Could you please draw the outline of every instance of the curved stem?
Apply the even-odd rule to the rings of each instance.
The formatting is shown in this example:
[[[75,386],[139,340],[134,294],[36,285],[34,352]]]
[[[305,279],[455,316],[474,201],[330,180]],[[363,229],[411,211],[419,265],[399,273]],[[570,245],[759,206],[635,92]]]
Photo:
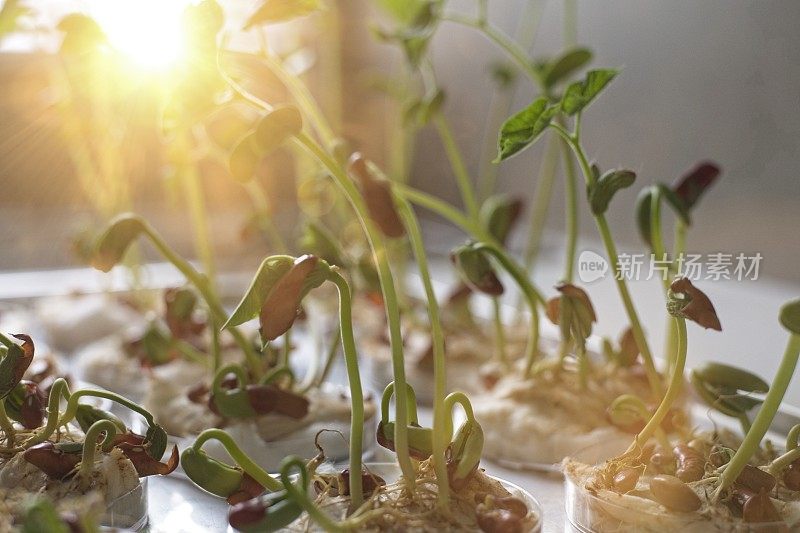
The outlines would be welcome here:
[[[477,231],[476,225],[455,207],[448,203],[434,196],[406,185],[400,184],[396,182],[392,184],[394,193],[424,208],[437,214],[463,230],[464,232],[475,235]]]
[[[207,429],[200,433],[192,446],[196,450],[200,450],[205,443],[210,440],[216,440],[222,445],[230,456],[242,469],[247,474],[264,487],[271,492],[278,491],[283,488],[282,484],[273,478],[265,471],[253,461],[241,450],[236,442],[224,431],[220,429]]]
[[[105,391],[89,389],[79,389],[70,395],[68,390],[64,392],[68,396],[67,406],[64,412],[58,419],[57,427],[66,425],[75,418],[80,398],[87,396],[107,399],[119,404],[141,415],[145,420],[149,427],[155,425],[154,417],[150,412],[134,402],[115,393],[109,391]]]
[[[483,243],[477,243],[475,248],[487,251],[495,258],[512,277],[521,289],[527,301],[531,314],[531,329],[526,347],[525,358],[524,377],[530,377],[532,368],[538,352],[540,332],[539,316],[537,306],[538,302],[544,303],[544,299],[528,278],[527,274],[500,248],[493,244]]]
[[[443,115],[439,112],[433,120],[444,147],[449,161],[456,178],[457,185],[458,185],[468,218],[475,222],[479,221],[479,208],[473,184],[467,169],[460,150],[453,136],[451,128]]]
[[[82,457],[77,476],[78,476],[81,486],[85,488],[90,484],[93,470],[98,438],[102,432],[104,435],[100,445],[103,451],[109,451],[113,444],[113,440],[117,432],[117,427],[111,420],[98,420],[86,431],[83,447]]]
[[[409,453],[407,426],[408,421],[407,417],[408,403],[399,305],[397,292],[387,254],[385,243],[368,214],[364,202],[355,186],[338,163],[309,137],[302,132],[296,138],[296,142],[315,157],[331,174],[335,182],[345,195],[356,213],[369,242],[378,271],[389,329],[394,379],[399,389],[396,394],[396,408],[395,445],[397,458],[409,491],[413,491],[415,484],[415,471]]]
[[[438,487],[438,504],[441,509],[449,509],[450,489],[445,454],[450,438],[445,430],[448,419],[445,404],[446,386],[446,368],[444,334],[442,328],[438,303],[431,279],[422,234],[418,222],[408,201],[399,196],[397,203],[399,213],[404,223],[416,259],[426,295],[428,316],[431,330],[434,368],[433,427],[432,437],[433,461]]]
[[[198,272],[190,263],[174,252],[149,223],[143,222],[143,231],[161,255],[171,263],[197,288],[213,316],[213,321],[219,324],[227,323],[227,315],[210,284],[207,277]],[[254,372],[258,371],[260,364],[259,358],[249,341],[235,326],[228,329],[236,342],[245,355]]]
[[[633,443],[629,449],[629,452],[646,443],[660,428],[663,421],[673,404],[680,391],[683,378],[683,373],[685,366],[687,350],[687,336],[685,319],[679,317],[675,317],[675,321],[678,329],[678,350],[675,365],[672,371],[671,379],[666,392],[659,406],[656,411],[642,430],[635,438]]]
[[[46,419],[46,425],[35,432],[33,436],[24,443],[23,447],[28,448],[46,441],[55,431],[58,426],[60,401],[62,397],[67,400],[71,397],[67,382],[62,378],[56,379],[51,387],[48,399],[48,403]]]
[[[752,456],[756,453],[778,410],[794,373],[800,354],[800,335],[792,334],[789,340],[779,368],[759,411],[742,443],[720,477],[719,484],[714,494],[714,501],[718,500],[724,490],[732,485]]]
[[[284,460],[281,466],[280,477],[283,487],[291,498],[306,511],[310,518],[326,531],[332,533],[337,533],[346,531],[349,529],[331,518],[328,514],[318,508],[316,504],[309,499],[308,494],[308,474],[305,463],[298,457],[294,456]],[[299,483],[294,483],[291,478],[291,469],[297,469],[299,473]],[[351,473],[351,477],[360,477],[360,474]]]
[[[4,433],[9,447],[13,447],[15,440],[15,431],[13,426],[13,422],[8,417],[5,406],[5,399],[0,399],[0,428]]]
[[[467,420],[471,422],[475,420],[473,408],[469,399],[463,392],[456,391],[450,394],[445,398],[444,405],[447,414],[446,423],[446,432],[448,441],[452,440],[453,433],[452,412],[456,405],[460,405],[464,410]]]
[[[358,356],[353,332],[352,317],[351,291],[347,282],[337,271],[333,270],[330,279],[336,286],[339,292],[340,322],[340,332],[350,391],[351,401],[350,461],[350,470],[349,483],[351,503],[351,508],[358,508],[363,500],[362,477],[361,478],[362,467],[364,415],[364,401],[358,363]]]

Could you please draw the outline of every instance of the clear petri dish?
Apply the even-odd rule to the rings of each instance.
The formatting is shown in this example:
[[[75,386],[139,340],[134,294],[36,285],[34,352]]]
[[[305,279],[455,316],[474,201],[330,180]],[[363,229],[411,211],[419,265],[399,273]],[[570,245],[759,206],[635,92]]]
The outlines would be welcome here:
[[[122,530],[135,531],[142,531],[148,525],[148,501],[147,478],[140,478],[139,484],[130,491],[108,502],[102,520],[102,528],[106,531]]]

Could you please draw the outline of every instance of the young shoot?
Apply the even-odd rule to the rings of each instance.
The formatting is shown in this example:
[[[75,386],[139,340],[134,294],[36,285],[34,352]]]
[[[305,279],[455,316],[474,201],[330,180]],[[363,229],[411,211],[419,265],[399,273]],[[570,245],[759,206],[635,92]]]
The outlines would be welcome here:
[[[714,501],[718,501],[737,479],[752,457],[759,449],[762,441],[772,422],[779,408],[795,370],[800,354],[800,298],[787,303],[780,309],[779,320],[781,325],[789,331],[790,335],[786,349],[778,369],[760,409],[744,439],[732,459],[725,466],[720,476],[718,485],[713,496]],[[777,470],[773,464],[772,470]],[[777,464],[782,467],[782,462]]]

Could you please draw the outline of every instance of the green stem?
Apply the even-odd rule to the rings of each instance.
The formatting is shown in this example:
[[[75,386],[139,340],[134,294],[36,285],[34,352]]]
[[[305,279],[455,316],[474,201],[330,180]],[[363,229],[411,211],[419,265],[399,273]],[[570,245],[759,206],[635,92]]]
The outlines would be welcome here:
[[[227,322],[227,315],[210,284],[207,277],[198,272],[190,263],[174,252],[155,230],[147,223],[143,222],[143,231],[158,251],[184,275],[198,290],[206,303],[212,315],[213,322],[217,324],[223,324]],[[260,360],[247,338],[235,327],[229,327],[228,329],[236,342],[245,355],[254,372],[257,372],[260,366]],[[215,365],[219,357],[216,352],[214,357]]]
[[[428,315],[431,331],[434,368],[433,427],[432,440],[434,469],[436,473],[438,490],[438,504],[441,509],[449,510],[450,492],[445,453],[450,439],[445,429],[448,418],[445,406],[446,384],[446,366],[444,336],[441,324],[440,310],[430,275],[427,257],[419,224],[411,206],[403,197],[396,196],[399,213],[404,223],[416,259],[426,295]]]
[[[389,329],[394,379],[398,386],[396,401],[395,445],[398,462],[408,489],[412,493],[415,486],[415,471],[409,453],[407,426],[408,421],[407,416],[408,403],[399,305],[397,293],[383,238],[377,230],[366,209],[364,202],[354,184],[337,162],[309,137],[302,132],[296,139],[297,143],[319,160],[322,165],[329,171],[335,182],[345,195],[356,213],[369,242],[378,271]]]
[[[283,489],[283,485],[272,477],[265,471],[248,457],[239,447],[235,441],[224,431],[220,429],[207,429],[200,433],[192,446],[195,450],[199,451],[205,443],[210,440],[216,440],[222,445],[230,456],[242,469],[247,474],[269,491],[274,492]]]
[[[527,274],[500,248],[494,244],[484,243],[478,243],[475,248],[487,251],[495,258],[512,277],[521,289],[531,311],[531,330],[529,336],[524,359],[525,363],[524,374],[526,378],[531,376],[531,370],[538,353],[540,333],[539,315],[537,306],[539,302],[544,303],[544,299],[528,278]]]
[[[656,411],[642,430],[635,438],[633,443],[629,449],[629,452],[645,444],[655,433],[660,428],[663,421],[673,404],[680,391],[682,383],[687,351],[687,336],[685,319],[679,317],[675,317],[675,321],[677,326],[679,343],[675,366],[672,371],[671,379],[666,392],[659,406]]]
[[[287,367],[289,366],[289,362],[291,350],[291,329],[286,331],[283,337],[283,345],[279,362],[280,366]]]
[[[364,401],[359,369],[358,356],[353,332],[352,317],[351,291],[347,281],[334,269],[330,278],[337,288],[339,293],[340,321],[340,332],[350,391],[351,401],[350,461],[350,470],[349,483],[351,503],[351,508],[358,508],[363,500],[362,477],[361,478],[362,467],[364,416]]]
[[[517,44],[502,31],[487,22],[474,19],[456,14],[447,14],[442,17],[442,20],[451,22],[476,29],[496,45],[505,51],[518,67],[533,83],[537,85],[541,83],[538,72],[536,71],[525,50],[521,49]]]
[[[9,447],[13,447],[15,440],[15,431],[13,426],[13,422],[8,417],[5,406],[5,398],[0,401],[0,429],[2,429],[4,433]]]
[[[453,436],[453,432],[452,413],[456,405],[461,405],[465,413],[468,422],[475,422],[474,412],[470,401],[466,394],[462,392],[457,391],[448,395],[444,401],[444,407],[448,416],[445,420],[446,424],[446,433],[448,442]]]
[[[493,320],[495,332],[496,356],[497,360],[503,367],[508,368],[508,362],[506,350],[505,328],[502,320],[500,299],[497,297],[492,297],[493,311]]]
[[[210,286],[208,290],[213,290],[216,276],[216,270],[210,230],[208,222],[208,211],[206,207],[199,175],[193,162],[187,162],[184,166],[182,173],[182,181],[187,199],[195,233],[195,245],[198,256],[201,261]]]
[[[567,233],[565,267],[565,281],[571,284],[574,276],[574,269],[577,246],[579,222],[579,218],[577,194],[577,181],[573,158],[568,144],[562,140],[561,144],[564,152],[565,174],[566,210],[566,223]]]
[[[308,494],[308,474],[305,463],[299,457],[291,456],[284,460],[281,466],[280,477],[283,487],[291,498],[306,511],[310,518],[326,531],[330,533],[338,533],[347,531],[346,521],[340,524],[324,511],[320,510],[316,504],[309,499]],[[299,483],[295,483],[291,478],[291,469],[296,469],[299,474]],[[357,477],[360,479],[361,475],[351,471],[350,478]]]
[[[605,248],[614,273],[615,282],[627,314],[635,340],[642,356],[645,369],[651,389],[655,397],[661,397],[663,387],[655,366],[653,358],[624,277],[621,272],[617,250],[607,221],[604,214],[596,214],[594,217]],[[583,149],[577,137],[570,134],[564,128],[557,124],[550,124],[570,146],[577,157],[588,188],[593,187],[596,181]]]
[[[527,244],[524,257],[525,270],[530,270],[535,262],[540,250],[543,233],[552,197],[553,185],[556,178],[558,167],[558,144],[555,138],[549,137],[539,170],[534,202],[531,213]]]
[[[776,477],[779,477],[783,471],[791,464],[800,458],[800,449],[795,448],[793,449],[788,449],[786,453],[778,457],[770,463],[767,469],[769,473]]]
[[[149,426],[155,425],[154,417],[151,413],[134,402],[115,393],[107,391],[88,389],[80,389],[71,394],[68,389],[64,391],[68,397],[67,405],[64,412],[58,419],[57,427],[66,425],[75,418],[80,398],[87,396],[107,399],[112,401],[127,408],[143,417]]]
[[[80,481],[80,485],[84,488],[90,486],[94,464],[98,438],[102,432],[104,436],[100,445],[103,451],[109,451],[113,444],[113,440],[117,432],[117,427],[111,420],[98,420],[86,431],[83,447],[82,458],[77,475]]]
[[[432,195],[403,184],[393,183],[393,189],[395,193],[410,201],[435,213],[460,228],[465,232],[472,235],[480,234],[480,231],[475,224],[456,208],[450,204]]]
[[[69,389],[66,381],[62,378],[56,379],[51,387],[49,395],[46,419],[46,425],[35,432],[23,445],[24,449],[45,442],[55,431],[58,425],[60,401],[62,396],[68,400],[70,396]]]
[[[458,185],[468,218],[475,222],[479,221],[479,209],[473,185],[460,150],[453,136],[451,128],[442,114],[437,114],[434,120],[435,126],[444,146],[449,161],[456,178],[457,185]]]
[[[779,409],[796,367],[800,353],[800,335],[792,334],[789,340],[779,368],[752,426],[734,456],[727,465],[720,477],[719,484],[714,494],[714,501],[718,500],[723,492],[732,485],[751,458],[758,451],[761,442]]]

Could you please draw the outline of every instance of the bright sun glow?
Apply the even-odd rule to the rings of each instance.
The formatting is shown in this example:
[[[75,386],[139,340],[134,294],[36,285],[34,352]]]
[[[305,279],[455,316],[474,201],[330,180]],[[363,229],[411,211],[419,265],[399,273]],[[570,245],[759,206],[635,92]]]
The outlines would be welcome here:
[[[92,4],[91,13],[106,33],[113,47],[129,58],[138,67],[153,70],[165,70],[174,65],[182,56],[184,43],[181,22],[183,10],[189,2],[185,0],[95,0]]]

